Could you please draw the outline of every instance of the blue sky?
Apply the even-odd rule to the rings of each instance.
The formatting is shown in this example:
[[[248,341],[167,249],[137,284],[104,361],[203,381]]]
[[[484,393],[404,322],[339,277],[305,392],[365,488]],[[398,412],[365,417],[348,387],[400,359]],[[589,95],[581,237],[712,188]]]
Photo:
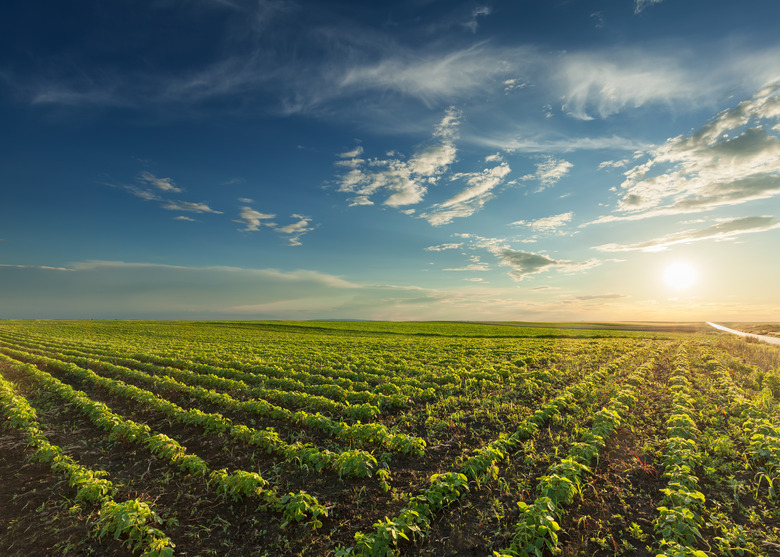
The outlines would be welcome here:
[[[780,3],[752,0],[593,0],[460,2],[420,0],[394,2],[193,0],[43,2],[8,0],[0,12],[0,318],[310,319],[314,318],[517,320],[776,320],[780,314],[780,217]]]

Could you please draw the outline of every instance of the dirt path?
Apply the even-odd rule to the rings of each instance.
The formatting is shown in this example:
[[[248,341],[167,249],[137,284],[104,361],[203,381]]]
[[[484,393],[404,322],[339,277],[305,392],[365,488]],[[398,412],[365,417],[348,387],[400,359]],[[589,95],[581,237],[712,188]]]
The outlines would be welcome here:
[[[771,344],[780,345],[780,338],[773,337],[769,336],[758,335],[735,330],[711,322],[707,322],[707,324],[719,330],[745,337],[751,337]]]

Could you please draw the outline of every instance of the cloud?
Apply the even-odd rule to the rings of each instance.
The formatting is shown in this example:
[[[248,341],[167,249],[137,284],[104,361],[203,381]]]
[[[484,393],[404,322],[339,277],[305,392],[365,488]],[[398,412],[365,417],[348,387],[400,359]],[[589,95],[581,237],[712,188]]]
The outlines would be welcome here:
[[[604,216],[593,222],[606,222],[624,220],[635,220],[652,216],[691,213],[773,197],[780,194],[780,139],[773,127],[780,118],[780,82],[775,82],[763,88],[750,98],[719,114],[707,124],[693,133],[672,138],[647,154],[647,160],[626,171],[615,215]]]
[[[234,221],[246,225],[243,229],[245,231],[258,231],[261,225],[272,227],[274,226],[274,222],[262,222],[275,218],[276,214],[269,214],[261,213],[248,206],[245,206],[240,208],[240,218]]]
[[[504,92],[508,94],[509,93],[516,90],[521,89],[527,86],[528,84],[516,78],[506,79],[503,83],[504,87]]]
[[[690,102],[706,94],[698,80],[692,78],[684,64],[684,53],[650,54],[643,52],[620,51],[607,53],[597,52],[576,52],[566,55],[562,61],[558,75],[558,87],[562,93],[563,101],[562,109],[570,115],[580,120],[591,120],[597,117],[606,118],[627,108],[637,108],[650,104],[662,103],[670,106],[676,101]]]
[[[374,202],[370,200],[367,196],[357,196],[355,197],[349,198],[349,202],[348,206],[352,207],[353,206],[357,206],[374,205]]]
[[[338,156],[341,158],[349,159],[359,157],[364,151],[363,146],[356,146],[355,148],[349,151],[341,153]]]
[[[485,263],[474,263],[458,268],[446,268],[442,270],[450,272],[453,271],[457,272],[464,271],[489,271],[490,267]]]
[[[300,240],[303,235],[315,228],[310,225],[312,218],[298,214],[290,215],[296,221],[286,225],[280,225],[272,220],[276,218],[277,214],[263,213],[259,212],[248,206],[242,206],[240,210],[239,218],[233,221],[244,225],[243,231],[250,232],[259,231],[262,225],[271,229],[287,237],[288,245],[295,246],[302,245]]]
[[[574,215],[573,211],[542,218],[532,221],[517,221],[510,224],[526,226],[538,232],[551,232],[556,231],[563,226],[571,221]]]
[[[493,190],[503,182],[511,170],[508,164],[504,162],[499,165],[479,172],[467,173],[459,173],[452,176],[451,180],[465,180],[469,187],[443,202],[432,206],[428,212],[420,215],[432,225],[437,226],[449,223],[455,218],[467,217],[479,211],[493,196]]]
[[[462,241],[461,243],[448,243],[432,246],[426,247],[424,251],[435,251],[435,252],[447,250],[459,249],[463,245]]]
[[[601,261],[594,259],[578,262],[566,260],[557,260],[547,255],[512,249],[504,239],[479,236],[472,234],[457,233],[452,235],[464,239],[463,250],[484,250],[497,258],[500,265],[510,267],[509,276],[519,281],[527,276],[550,270],[555,270],[567,273],[581,272],[600,265]],[[486,264],[482,263],[479,256],[471,256],[471,265],[446,270],[454,271],[482,270]],[[478,264],[479,268],[471,267]]]
[[[559,160],[548,156],[545,160],[537,164],[537,168],[535,173],[526,175],[521,178],[523,180],[538,180],[541,185],[537,192],[541,191],[552,186],[565,176],[573,166],[571,163],[563,159]]]
[[[141,181],[153,186],[163,192],[173,192],[178,193],[184,191],[175,185],[171,178],[159,178],[148,172],[142,172],[139,177]]]
[[[603,294],[601,295],[584,295],[575,297],[576,300],[585,301],[602,300],[606,300],[621,299],[626,298],[629,296],[618,294]]]
[[[646,7],[660,3],[664,0],[635,0],[635,14],[641,13]]]
[[[556,260],[542,254],[513,250],[506,247],[493,249],[492,252],[499,258],[501,265],[508,266],[512,268],[510,275],[518,281],[523,280],[526,276],[539,273],[551,269],[559,269],[566,272],[573,272],[587,270],[600,264],[600,262],[594,259],[583,262],[575,262],[564,260]]]
[[[292,218],[298,219],[296,222],[276,228],[277,231],[288,236],[287,238],[289,245],[294,246],[302,245],[299,239],[306,233],[314,229],[310,225],[312,218],[297,214],[293,214]]]
[[[728,220],[704,229],[694,230],[689,230],[655,239],[632,244],[618,244],[612,243],[595,247],[600,251],[616,252],[623,251],[662,251],[673,245],[706,240],[720,241],[734,238],[744,234],[757,233],[780,228],[780,219],[768,216],[747,217]]]
[[[188,212],[221,214],[223,212],[212,209],[205,203],[197,203],[182,201],[170,200],[163,203],[162,208],[168,210]]]
[[[460,98],[479,90],[486,90],[508,70],[507,60],[522,60],[527,58],[528,48],[504,49],[494,49],[483,42],[468,48],[439,52],[435,49],[406,49],[396,44],[382,55],[380,60],[348,68],[332,94],[354,93],[373,91],[389,91],[416,98],[431,107],[438,102]],[[314,98],[315,103],[325,100]]]
[[[181,216],[178,216],[174,217],[174,220],[177,220],[191,222],[197,222],[196,219],[194,219],[190,217],[179,215]]]
[[[472,9],[471,16],[466,22],[461,24],[472,32],[472,33],[476,33],[478,26],[478,18],[482,16],[486,16],[492,14],[492,9],[487,6],[477,6]]]
[[[148,201],[161,201],[162,199],[159,195],[152,191],[147,189],[142,188],[132,185],[126,185],[121,187],[130,193],[135,196]]]
[[[583,137],[552,137],[535,129],[528,129],[519,135],[515,134],[508,136],[494,133],[489,136],[471,135],[470,142],[492,149],[498,148],[510,153],[518,152],[532,154],[563,153],[592,150],[617,150],[634,152],[638,150],[645,150],[650,147],[647,143],[634,139],[630,139],[615,135],[602,137],[593,136]]]
[[[384,201],[385,205],[396,208],[416,204],[422,201],[430,185],[436,184],[440,177],[455,160],[457,150],[454,144],[461,115],[457,109],[450,107],[435,128],[433,134],[433,140],[430,144],[420,147],[407,161],[397,157],[385,159],[364,159],[350,158],[350,171],[338,177],[338,191],[355,194],[350,200],[350,206],[374,204],[370,196],[383,192],[387,195]],[[353,151],[339,155],[344,158],[360,154]]]

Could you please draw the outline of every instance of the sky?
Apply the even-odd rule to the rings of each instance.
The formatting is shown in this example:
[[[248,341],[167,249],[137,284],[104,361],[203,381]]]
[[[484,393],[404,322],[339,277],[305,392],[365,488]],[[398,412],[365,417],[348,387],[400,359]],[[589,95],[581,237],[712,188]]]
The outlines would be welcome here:
[[[258,0],[43,1],[5,0],[0,7],[0,318],[113,319],[320,319],[594,321],[780,321],[780,3],[763,0],[400,0],[395,2]]]

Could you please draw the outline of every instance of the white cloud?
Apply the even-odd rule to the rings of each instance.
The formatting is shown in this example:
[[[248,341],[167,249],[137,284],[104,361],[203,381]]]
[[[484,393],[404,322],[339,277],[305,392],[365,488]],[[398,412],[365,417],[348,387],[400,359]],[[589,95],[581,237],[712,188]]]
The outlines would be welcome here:
[[[131,185],[127,185],[122,187],[130,193],[135,196],[148,201],[160,201],[163,199],[153,191],[141,188]]]
[[[358,196],[349,198],[349,206],[355,206],[374,205],[373,201],[372,201],[366,196]]]
[[[472,9],[471,15],[469,19],[465,22],[462,25],[468,29],[473,33],[476,33],[478,26],[478,18],[482,16],[486,16],[492,14],[492,9],[488,6],[477,6]]]
[[[451,180],[465,179],[469,187],[442,203],[441,207],[449,207],[465,203],[475,198],[481,197],[489,192],[502,183],[505,178],[512,170],[507,163],[503,162],[498,166],[484,170],[478,173],[460,173],[453,176]]]
[[[493,149],[498,148],[510,153],[517,152],[531,154],[564,153],[576,151],[601,150],[614,150],[631,151],[644,150],[649,147],[647,143],[614,135],[607,137],[590,136],[586,137],[551,137],[536,130],[527,129],[521,133],[508,136],[494,133],[489,136],[471,135],[470,139],[474,144]]]
[[[578,119],[591,120],[596,117],[605,118],[628,108],[636,108],[652,103],[664,103],[669,105],[678,100],[689,102],[701,98],[707,92],[702,90],[702,84],[691,76],[681,61],[681,54],[653,55],[643,52],[630,52],[622,51],[617,53],[583,52],[569,54],[563,59],[559,73],[560,87],[564,101],[563,110]]]
[[[585,301],[606,300],[610,300],[627,298],[628,296],[620,294],[602,294],[598,295],[584,295],[575,297],[576,300]]]
[[[139,177],[141,181],[151,185],[164,192],[174,192],[178,193],[183,191],[182,189],[176,186],[171,178],[160,178],[155,176],[149,172],[142,172]]]
[[[526,226],[538,232],[551,232],[556,231],[566,224],[570,222],[574,216],[574,212],[567,212],[531,221],[517,221],[510,224]]]
[[[263,225],[270,227],[274,226],[274,222],[264,222],[275,218],[276,214],[269,214],[261,213],[248,206],[245,206],[240,208],[240,218],[234,221],[246,225],[243,229],[245,231],[257,231]]]
[[[631,244],[619,244],[613,243],[601,245],[594,248],[602,251],[612,252],[629,251],[662,251],[673,245],[690,243],[698,241],[709,240],[720,241],[734,238],[746,234],[763,232],[780,228],[780,220],[769,216],[747,217],[729,220],[720,223],[704,229],[694,230],[689,230],[642,242]]]
[[[552,186],[565,176],[573,166],[572,163],[562,159],[560,160],[548,156],[545,160],[537,164],[535,173],[523,176],[521,179],[526,181],[531,180],[538,180],[541,185],[537,192],[541,191]]]
[[[485,263],[474,263],[458,268],[446,268],[442,271],[453,271],[457,272],[464,271],[489,271],[490,267]]]
[[[425,251],[432,251],[436,252],[440,251],[458,249],[463,245],[462,241],[461,243],[448,243],[432,246],[425,248]]]
[[[354,149],[339,154],[338,156],[341,158],[350,159],[355,158],[361,155],[364,151],[362,146],[358,145]]]
[[[288,243],[292,246],[297,246],[301,245],[300,239],[302,235],[314,229],[310,225],[312,218],[297,214],[293,214],[292,218],[298,219],[296,222],[276,228],[279,232],[288,236]]]
[[[504,87],[504,92],[507,93],[526,87],[527,83],[519,79],[515,78],[505,80],[503,83]]]
[[[649,152],[647,160],[627,170],[620,191],[617,214],[599,218],[595,222],[606,222],[622,220],[635,220],[652,216],[690,213],[772,197],[780,194],[780,138],[773,133],[772,126],[780,117],[780,81],[763,88],[751,98],[720,114],[710,122],[692,134],[675,137]]]
[[[436,184],[441,176],[455,160],[457,150],[454,144],[461,114],[454,107],[450,107],[435,128],[433,134],[434,139],[430,144],[420,147],[406,162],[392,152],[387,159],[350,159],[351,170],[339,177],[339,191],[356,195],[350,199],[350,205],[369,205],[373,203],[370,197],[382,191],[389,194],[384,201],[385,205],[396,208],[416,204],[422,201],[430,185]],[[355,151],[341,154],[342,156],[355,155]]]
[[[488,89],[497,79],[506,74],[508,67],[507,60],[522,60],[527,57],[528,49],[493,49],[483,43],[464,49],[438,53],[433,48],[428,51],[419,49],[407,50],[397,45],[383,54],[379,61],[351,67],[347,69],[337,87],[329,93],[340,96],[346,93],[367,92],[371,90],[391,91],[414,97],[431,106],[434,102],[466,96],[478,90]]]
[[[250,232],[259,230],[262,225],[269,228],[287,237],[288,244],[292,246],[297,246],[301,245],[300,237],[315,228],[310,225],[312,218],[297,213],[290,216],[297,221],[282,226],[272,220],[278,215],[267,213],[261,213],[248,206],[245,206],[240,208],[240,217],[234,221],[245,225],[242,230]]]
[[[217,211],[211,208],[205,203],[199,203],[171,200],[163,203],[162,208],[169,210],[178,211],[200,213],[205,213],[222,214],[222,211]]]
[[[197,222],[196,219],[194,219],[190,217],[179,215],[181,216],[178,216],[174,217],[174,220],[177,220],[191,222]]]
[[[602,162],[598,165],[597,170],[601,170],[607,168],[622,168],[626,166],[630,161],[626,159],[622,160],[614,161],[611,160]]]
[[[661,3],[664,0],[635,0],[635,14],[639,14],[647,7],[652,5]]]
[[[497,166],[479,172],[454,174],[451,179],[456,180],[465,179],[469,187],[443,202],[432,206],[429,211],[420,215],[432,225],[437,226],[449,223],[455,218],[462,218],[470,216],[480,210],[493,196],[493,190],[503,182],[511,170],[508,164],[504,162]]]

